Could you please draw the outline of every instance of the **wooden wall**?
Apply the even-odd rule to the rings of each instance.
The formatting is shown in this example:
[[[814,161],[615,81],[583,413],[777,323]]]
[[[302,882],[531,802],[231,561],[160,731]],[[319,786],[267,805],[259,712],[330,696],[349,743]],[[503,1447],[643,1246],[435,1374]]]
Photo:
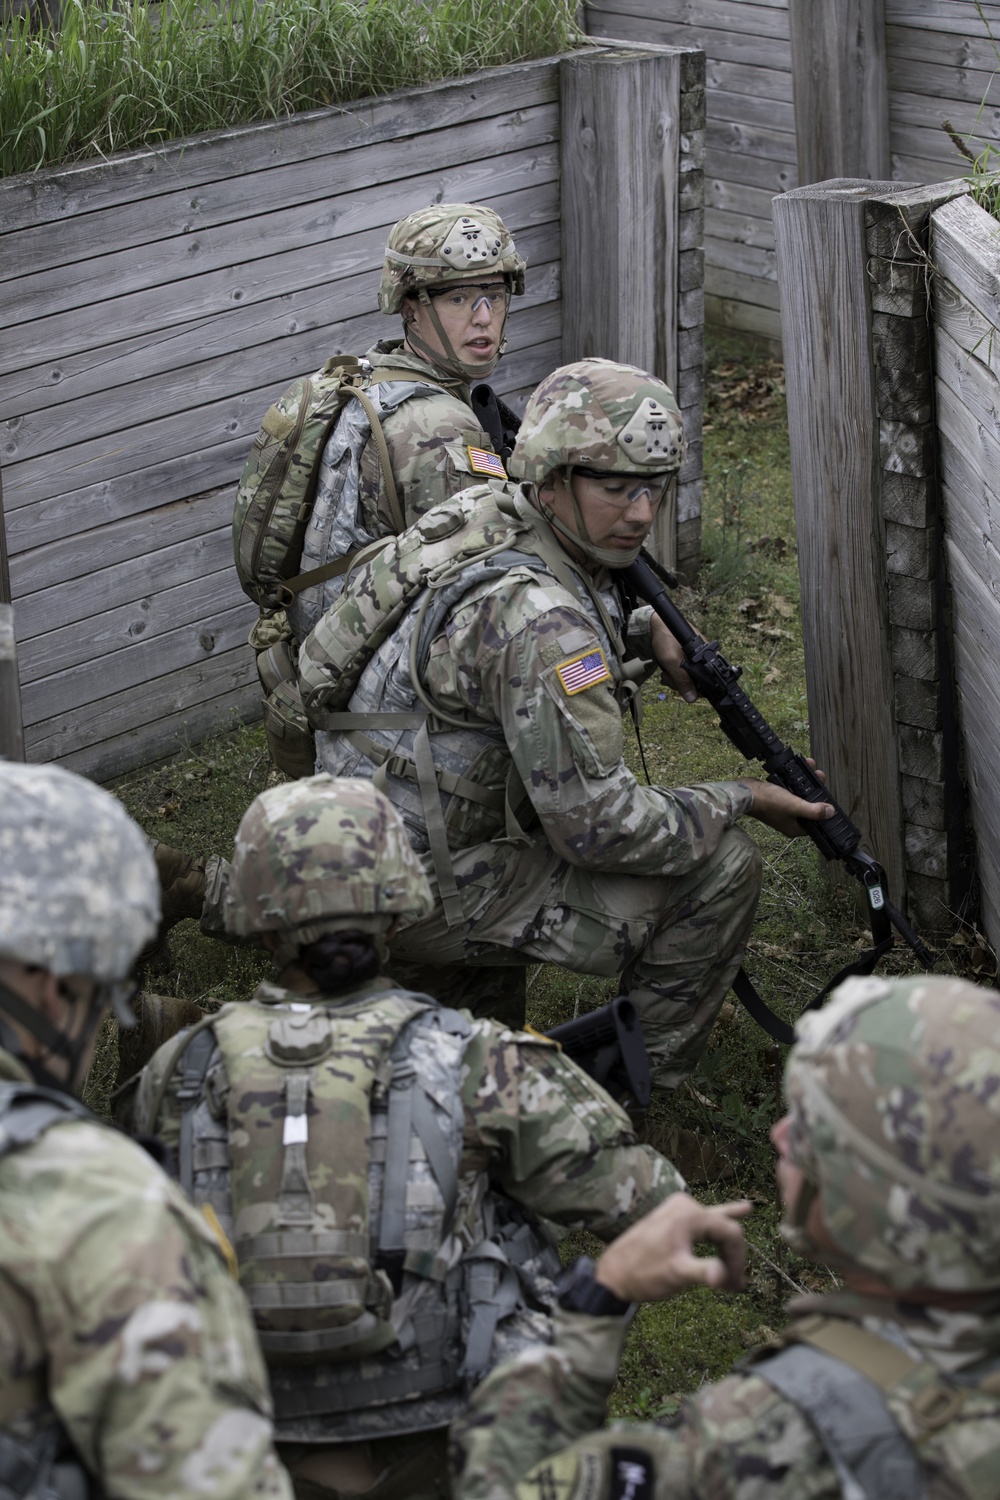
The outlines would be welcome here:
[[[18,645],[27,756],[105,778],[203,737],[237,716],[257,715],[260,695],[246,635],[256,613],[239,588],[231,558],[230,525],[235,484],[263,411],[289,381],[338,351],[358,352],[399,327],[376,312],[377,277],[388,229],[398,217],[432,201],[487,200],[501,212],[529,263],[527,295],[513,304],[509,352],[493,383],[515,406],[562,357],[559,66],[554,58],[263,126],[240,129],[121,158],[0,181],[0,286],[8,334],[0,350],[0,472]]]
[[[946,556],[950,588],[955,669],[960,695],[963,747],[982,889],[982,916],[991,945],[1000,952],[1000,767],[997,755],[997,734],[1000,721],[1000,465],[1000,239],[997,222],[965,196],[938,208],[931,218],[931,254],[934,266],[934,332],[937,418]]]
[[[973,134],[971,149],[978,154],[988,142],[1000,146],[1000,84],[991,81],[1000,64],[1000,3],[988,0],[980,7],[997,46],[991,40],[972,0],[704,0],[593,0],[586,10],[588,30],[594,35],[704,48],[706,56],[705,304],[707,324],[781,338],[770,200],[776,195],[825,176],[887,176],[898,182],[930,184],[964,174],[967,165],[941,127],[946,120],[962,135]],[[791,10],[814,27],[826,27],[831,54],[846,62],[848,20],[885,32],[879,53],[888,99],[888,142],[869,143],[861,158],[812,175],[802,167],[811,155],[796,134],[796,113],[812,90],[820,59],[805,43],[794,49]],[[858,121],[858,71],[846,65],[837,71],[844,84],[840,115],[849,131]],[[804,79],[796,102],[795,77]]]
[[[585,11],[591,35],[703,48],[706,56],[705,201],[705,323],[780,339],[780,321],[771,212],[772,197],[798,184],[787,0],[594,0]]]

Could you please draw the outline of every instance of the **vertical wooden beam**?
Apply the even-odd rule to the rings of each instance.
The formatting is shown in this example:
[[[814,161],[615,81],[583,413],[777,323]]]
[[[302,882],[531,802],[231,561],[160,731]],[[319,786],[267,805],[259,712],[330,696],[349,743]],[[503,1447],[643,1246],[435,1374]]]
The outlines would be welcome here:
[[[24,761],[23,723],[22,718],[8,559],[3,511],[2,486],[0,484],[0,758]]]
[[[680,126],[682,53],[676,49],[622,49],[571,55],[560,62],[563,259],[563,360],[600,356],[635,365],[661,376],[676,392],[678,381]],[[659,518],[651,546],[656,556],[670,567],[676,559],[676,507]]]
[[[799,185],[803,186],[833,178],[889,178],[890,162],[884,0],[788,0]]]
[[[879,506],[879,428],[874,389],[871,322],[868,297],[865,199],[873,193],[871,183],[836,182],[792,191],[773,200],[801,590],[812,749],[835,794],[888,872],[892,897],[899,902],[906,885],[885,574],[885,542]]]

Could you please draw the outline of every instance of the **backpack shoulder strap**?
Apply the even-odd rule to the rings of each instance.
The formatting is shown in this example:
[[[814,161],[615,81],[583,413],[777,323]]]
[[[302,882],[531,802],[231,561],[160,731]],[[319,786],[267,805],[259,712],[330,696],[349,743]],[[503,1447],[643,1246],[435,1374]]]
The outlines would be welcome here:
[[[92,1112],[80,1101],[70,1095],[39,1085],[24,1083],[5,1083],[0,1086],[0,1160],[13,1151],[31,1144],[38,1139],[52,1126],[70,1119],[94,1119]]]
[[[905,1350],[849,1321],[819,1316],[801,1319],[787,1330],[788,1346],[748,1367],[806,1415],[817,1431],[842,1484],[845,1500],[924,1500],[927,1480],[919,1456],[887,1404],[886,1395],[922,1369],[925,1362],[912,1358]],[[953,1404],[948,1417],[958,1408]]]

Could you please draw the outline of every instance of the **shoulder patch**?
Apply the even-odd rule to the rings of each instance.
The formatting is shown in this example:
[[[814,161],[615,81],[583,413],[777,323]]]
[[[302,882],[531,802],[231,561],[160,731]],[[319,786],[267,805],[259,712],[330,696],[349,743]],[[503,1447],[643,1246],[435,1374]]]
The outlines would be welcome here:
[[[468,455],[470,467],[473,473],[484,474],[503,479],[507,478],[506,470],[500,456],[491,451],[468,445],[466,450]]]
[[[602,649],[598,647],[564,661],[556,666],[556,672],[565,693],[570,696],[603,682],[611,680],[612,676]]]

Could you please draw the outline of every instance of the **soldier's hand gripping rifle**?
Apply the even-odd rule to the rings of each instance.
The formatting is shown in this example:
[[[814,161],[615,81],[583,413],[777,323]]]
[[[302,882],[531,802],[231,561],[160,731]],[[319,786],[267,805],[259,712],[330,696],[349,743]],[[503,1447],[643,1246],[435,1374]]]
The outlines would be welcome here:
[[[815,1007],[833,987],[850,974],[870,973],[876,963],[893,945],[893,927],[897,930],[926,969],[936,960],[900,911],[889,901],[884,868],[861,847],[861,834],[805,759],[782,741],[738,684],[742,668],[729,663],[720,652],[718,642],[706,642],[683,616],[666,592],[665,582],[675,585],[676,581],[643,553],[638,560],[621,570],[632,590],[652,607],[684,650],[683,666],[701,695],[711,703],[729,740],[747,758],[761,761],[768,780],[809,802],[828,802],[837,809],[834,816],[821,821],[799,821],[827,860],[840,860],[865,889],[874,949],[839,972],[810,1004]],[[768,1010],[742,969],[732,987],[757,1021],[779,1040],[791,1042],[791,1029]]]

